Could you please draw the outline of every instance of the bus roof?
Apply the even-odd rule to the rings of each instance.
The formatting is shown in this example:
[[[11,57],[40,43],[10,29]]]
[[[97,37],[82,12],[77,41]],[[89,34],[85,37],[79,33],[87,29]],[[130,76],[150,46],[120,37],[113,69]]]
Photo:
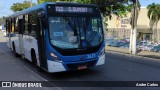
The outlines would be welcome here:
[[[37,5],[23,10],[21,11],[16,12],[13,14],[7,17],[8,18],[12,17],[10,18],[17,16],[25,14],[33,11],[41,9],[45,9],[48,4],[59,5],[76,5],[89,6],[95,6],[97,5],[89,4],[83,4],[75,2],[45,2],[41,4],[39,4]]]

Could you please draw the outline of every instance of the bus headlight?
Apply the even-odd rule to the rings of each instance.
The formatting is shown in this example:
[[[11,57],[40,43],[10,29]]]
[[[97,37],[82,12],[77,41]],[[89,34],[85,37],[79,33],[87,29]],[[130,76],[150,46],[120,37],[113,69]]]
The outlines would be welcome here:
[[[57,55],[51,52],[50,55],[56,62],[62,62],[57,56]]]
[[[105,54],[105,49],[103,48],[99,55],[99,57],[100,57]]]

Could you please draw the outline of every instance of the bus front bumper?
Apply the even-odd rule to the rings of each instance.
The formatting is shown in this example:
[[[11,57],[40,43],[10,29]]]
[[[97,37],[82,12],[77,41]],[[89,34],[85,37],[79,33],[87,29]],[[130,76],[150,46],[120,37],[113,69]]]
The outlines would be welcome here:
[[[87,68],[99,65],[103,65],[105,62],[105,54],[101,56],[101,58],[100,56],[98,60],[89,60],[85,61],[84,59],[84,61],[72,62],[57,62],[49,60],[47,60],[48,66],[48,72],[52,72],[50,73],[55,72],[61,72],[65,71],[74,70],[87,69]]]

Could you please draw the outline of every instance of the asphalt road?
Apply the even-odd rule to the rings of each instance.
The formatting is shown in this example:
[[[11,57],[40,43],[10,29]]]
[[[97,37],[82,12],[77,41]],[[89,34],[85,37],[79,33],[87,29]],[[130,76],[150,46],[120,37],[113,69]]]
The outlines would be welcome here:
[[[70,71],[68,72],[54,73],[38,72],[36,68],[36,67],[26,60],[24,60],[20,58],[14,57],[11,51],[6,45],[6,43],[4,39],[0,41],[0,81],[160,81],[160,62],[157,60],[135,57],[125,55],[117,54],[119,53],[106,52],[106,62],[104,65],[96,67],[91,68],[86,70],[78,71]],[[133,87],[127,88],[123,87],[123,88],[114,87],[116,88],[110,87],[100,87],[102,88],[88,87],[83,88],[77,87],[57,87],[53,88],[42,88],[38,90],[51,90],[49,89],[58,90],[79,90],[83,89],[84,90],[117,90],[159,90],[160,88],[145,88],[147,87],[141,88]],[[16,90],[20,89],[21,90],[25,89],[23,88],[24,89],[17,88],[19,89],[14,89]],[[31,88],[35,90],[39,88]],[[54,82],[51,84],[56,85]]]

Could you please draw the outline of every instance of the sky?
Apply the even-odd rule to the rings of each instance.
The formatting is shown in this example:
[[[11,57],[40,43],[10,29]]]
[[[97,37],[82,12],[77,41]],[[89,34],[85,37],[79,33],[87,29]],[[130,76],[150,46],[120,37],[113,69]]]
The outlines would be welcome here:
[[[10,9],[10,8],[13,4],[14,3],[20,2],[21,3],[26,0],[1,0],[0,3],[0,17],[5,16],[7,16],[13,14],[13,13]],[[154,2],[155,3],[156,3],[160,4],[160,0],[139,0],[141,4],[142,7],[145,7],[150,4]],[[31,0],[33,3],[37,3],[37,0]],[[29,1],[30,1],[30,0],[29,0]]]
[[[13,5],[13,3],[18,3],[18,2],[21,3],[26,0],[0,0],[0,17],[2,17],[2,16],[7,16],[13,14],[13,12],[10,10],[10,8]],[[31,0],[33,3],[37,3],[37,0]],[[30,0],[28,0],[29,2]],[[26,1],[27,1],[27,0]]]
[[[152,2],[159,4],[160,4],[160,0],[139,0],[141,4],[142,7],[146,7],[148,5],[154,3]]]

